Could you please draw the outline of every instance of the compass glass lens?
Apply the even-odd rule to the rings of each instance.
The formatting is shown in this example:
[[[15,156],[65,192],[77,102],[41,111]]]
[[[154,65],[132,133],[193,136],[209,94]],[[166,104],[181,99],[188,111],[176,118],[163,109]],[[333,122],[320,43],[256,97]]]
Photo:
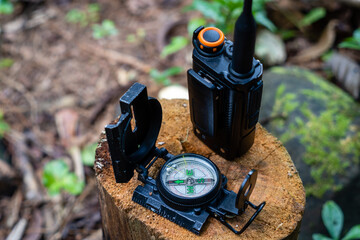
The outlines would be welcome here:
[[[190,198],[194,198],[203,196],[211,191],[217,184],[219,180],[218,178],[217,171],[212,165],[205,160],[201,158],[197,157],[193,155],[180,155],[180,156],[167,162],[163,168],[161,174],[161,180],[164,187],[170,192],[176,195],[183,197]]]

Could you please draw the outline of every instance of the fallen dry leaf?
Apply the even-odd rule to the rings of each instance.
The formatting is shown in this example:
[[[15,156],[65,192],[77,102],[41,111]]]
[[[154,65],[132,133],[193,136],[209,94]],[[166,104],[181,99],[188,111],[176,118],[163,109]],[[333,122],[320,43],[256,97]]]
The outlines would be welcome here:
[[[61,142],[65,148],[66,148],[70,147],[74,140],[76,136],[76,133],[78,124],[79,116],[77,112],[71,109],[67,108],[59,111],[55,114],[55,120],[58,134],[59,134]]]
[[[314,45],[310,47],[299,52],[299,54],[295,57],[291,59],[291,62],[296,63],[306,62],[319,57],[334,45],[335,37],[336,37],[335,28],[337,26],[338,22],[337,20],[333,20],[328,23],[328,24],[322,34],[318,42]]]

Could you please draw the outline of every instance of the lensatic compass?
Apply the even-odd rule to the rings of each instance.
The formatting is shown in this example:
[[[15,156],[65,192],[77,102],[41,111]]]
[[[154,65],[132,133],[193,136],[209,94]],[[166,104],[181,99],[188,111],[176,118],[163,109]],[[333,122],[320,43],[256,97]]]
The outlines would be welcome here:
[[[205,222],[210,215],[214,217],[236,234],[241,234],[252,222],[265,206],[265,201],[257,206],[248,201],[256,183],[257,175],[256,170],[251,170],[245,178],[237,194],[226,188],[227,179],[213,162],[203,156],[197,154],[187,153],[174,156],[164,148],[159,148],[155,146],[162,122],[162,109],[158,99],[148,97],[146,87],[136,82],[120,99],[121,115],[118,123],[105,126],[116,182],[121,183],[126,183],[134,176],[134,170],[138,171],[138,179],[144,184],[138,186],[134,191],[132,200],[171,221],[195,233],[199,234]],[[229,224],[226,219],[241,215],[249,206],[256,211],[239,232]],[[148,175],[148,170],[159,157],[166,161],[155,179]]]

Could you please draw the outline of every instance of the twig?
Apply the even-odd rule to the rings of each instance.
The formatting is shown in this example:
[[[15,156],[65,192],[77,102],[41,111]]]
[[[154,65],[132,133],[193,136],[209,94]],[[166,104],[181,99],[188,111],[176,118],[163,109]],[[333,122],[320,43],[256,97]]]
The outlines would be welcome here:
[[[27,222],[29,222],[25,219],[23,218],[19,220],[19,221],[12,230],[11,232],[6,239],[7,240],[21,240],[27,225]]]
[[[85,52],[93,54],[99,57],[105,58],[111,61],[114,61],[122,64],[126,64],[142,72],[147,74],[150,72],[151,66],[132,56],[112,50],[99,47],[95,45],[89,44],[79,44],[78,47]]]
[[[15,166],[21,171],[23,177],[23,181],[25,189],[25,195],[26,199],[31,200],[42,200],[42,195],[40,191],[40,188],[36,179],[35,173],[26,153],[26,145],[24,141],[25,138],[19,133],[13,130],[6,136],[9,140],[14,148],[13,153]]]
[[[314,59],[320,56],[333,46],[336,37],[335,28],[337,26],[338,22],[337,20],[331,20],[326,27],[324,31],[323,31],[319,40],[316,44],[310,47],[299,52],[298,55],[291,59],[291,62],[295,63],[306,62]]]
[[[22,201],[23,197],[20,189],[18,190],[17,190],[11,200],[11,202],[9,207],[10,213],[6,220],[6,226],[9,228],[11,228],[17,220],[18,219]]]
[[[69,148],[68,147],[68,151],[71,156],[72,159],[74,163],[74,170],[76,175],[80,181],[84,181],[85,178],[84,167],[82,163],[81,154],[80,148],[77,146],[73,146]]]
[[[76,207],[77,205],[81,204],[94,189],[95,185],[95,180],[93,179],[91,179],[84,190],[81,194],[76,200],[76,201],[64,210],[63,218],[62,219],[58,229],[54,235],[50,237],[50,240],[53,240],[60,239],[66,226],[71,219],[74,213],[74,211],[73,211]]]

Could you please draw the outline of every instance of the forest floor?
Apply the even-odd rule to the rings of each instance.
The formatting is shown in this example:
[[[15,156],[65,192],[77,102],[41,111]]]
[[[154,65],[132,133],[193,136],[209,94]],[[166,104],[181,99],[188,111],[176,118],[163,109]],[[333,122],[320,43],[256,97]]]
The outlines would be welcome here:
[[[121,1],[107,0],[99,1],[98,19],[88,20],[98,22],[109,18],[116,26],[118,34],[96,40],[92,35],[93,31],[89,22],[73,23],[68,20],[68,12],[75,9],[85,12],[93,1],[72,1],[68,0],[46,1],[34,0],[32,1],[18,1],[11,15],[0,15],[0,60],[7,59],[11,62],[0,67],[0,109],[4,116],[0,118],[0,124],[7,123],[9,127],[1,140],[0,151],[0,240],[5,238],[34,240],[41,239],[101,239],[101,220],[93,170],[90,164],[84,164],[84,156],[89,145],[95,144],[105,125],[115,118],[118,112],[118,98],[136,81],[147,85],[149,95],[156,97],[163,85],[148,76],[152,69],[163,71],[174,66],[181,66],[184,70],[179,74],[171,77],[171,82],[186,87],[186,71],[192,64],[190,44],[176,53],[164,58],[160,57],[162,50],[170,41],[171,37],[179,35],[187,36],[187,23],[191,17],[202,15],[198,13],[181,11],[192,1],[168,0],[125,0]],[[285,42],[287,57],[287,65],[298,65],[314,71],[324,76],[328,76],[323,67],[322,55],[335,47],[353,32],[359,24],[359,9],[349,7],[336,1],[331,3],[318,1],[317,6],[325,7],[328,12],[328,16],[306,29],[297,30],[296,36]],[[50,194],[45,182],[44,171],[46,164],[57,159],[62,159],[75,174],[78,180],[86,182],[84,189],[76,194],[70,194],[74,189],[70,186],[68,192],[62,190],[60,194]],[[278,9],[297,9],[299,13],[310,10],[308,4],[304,1],[282,0],[267,7],[268,15],[278,27],[287,28]],[[337,50],[357,63],[360,59],[358,51],[344,49]],[[313,53],[308,56],[300,50],[310,48],[316,46],[323,46],[323,51]],[[55,182],[57,176],[50,176]],[[73,180],[70,185],[79,183]]]

